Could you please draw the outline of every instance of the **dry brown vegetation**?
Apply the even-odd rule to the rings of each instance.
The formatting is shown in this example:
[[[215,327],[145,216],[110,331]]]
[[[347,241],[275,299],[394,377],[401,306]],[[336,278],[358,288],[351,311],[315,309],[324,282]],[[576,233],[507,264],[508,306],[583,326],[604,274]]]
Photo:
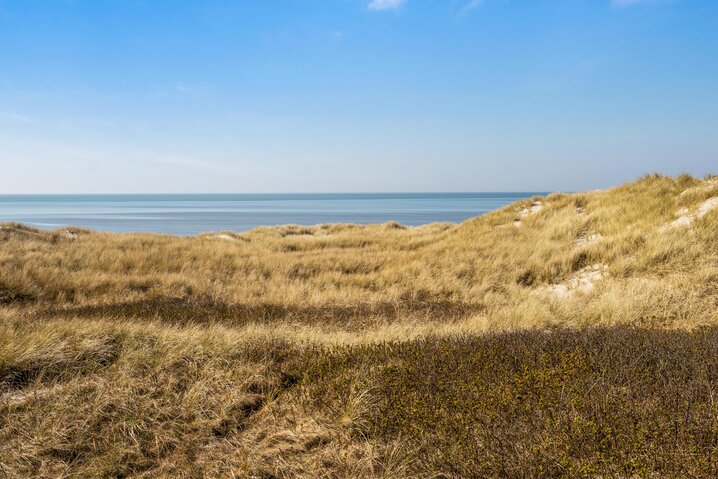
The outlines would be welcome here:
[[[651,176],[611,190],[533,198],[458,225],[438,224],[409,228],[397,224],[262,228],[240,234],[228,232],[189,238],[145,234],[117,235],[75,229],[46,232],[10,223],[0,228],[0,477],[278,477],[716,477],[718,467],[718,210],[708,208],[718,195],[718,180]]]

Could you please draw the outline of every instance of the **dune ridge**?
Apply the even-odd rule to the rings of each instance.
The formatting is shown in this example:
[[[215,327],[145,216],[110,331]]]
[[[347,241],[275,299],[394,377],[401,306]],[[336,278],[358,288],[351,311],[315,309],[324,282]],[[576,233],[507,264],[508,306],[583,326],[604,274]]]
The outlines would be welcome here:
[[[609,190],[531,198],[463,223],[406,227],[397,223],[361,226],[349,224],[260,228],[245,233],[215,232],[188,238],[149,234],[109,234],[73,228],[45,232],[14,223],[0,226],[0,468],[6,477],[638,477],[710,476],[717,474],[718,409],[713,402],[718,389],[718,211],[718,180],[652,175]]]

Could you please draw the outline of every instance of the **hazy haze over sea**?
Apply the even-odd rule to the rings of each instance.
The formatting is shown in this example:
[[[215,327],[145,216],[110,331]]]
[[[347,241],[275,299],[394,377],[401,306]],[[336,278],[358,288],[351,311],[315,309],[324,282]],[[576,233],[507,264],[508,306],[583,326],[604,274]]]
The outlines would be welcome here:
[[[18,222],[45,229],[75,226],[103,231],[124,232],[150,232],[189,235],[210,231],[245,231],[256,227],[289,224],[311,225],[326,223],[380,223],[393,220],[406,225],[418,225],[435,222],[458,222],[487,213],[517,200],[543,193],[524,192],[520,193],[358,193],[340,194],[198,194],[136,195],[0,195],[0,222]]]

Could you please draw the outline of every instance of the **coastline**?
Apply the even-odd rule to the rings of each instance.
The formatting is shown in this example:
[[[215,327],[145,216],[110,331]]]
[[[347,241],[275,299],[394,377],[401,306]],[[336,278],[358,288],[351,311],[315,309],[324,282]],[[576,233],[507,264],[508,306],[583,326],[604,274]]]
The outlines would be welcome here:
[[[266,227],[240,233],[222,232],[189,237],[155,234],[117,234],[75,229],[51,232],[3,224],[0,237],[0,439],[4,466],[18,477],[38,477],[65,470],[84,477],[127,476],[177,477],[189,470],[217,477],[425,477],[430,474],[500,477],[509,469],[533,476],[571,477],[574,471],[595,471],[619,477],[626,471],[651,471],[659,475],[714,475],[716,465],[704,461],[718,445],[710,427],[718,418],[713,402],[718,364],[717,216],[718,181],[651,176],[606,191],[528,198],[462,223],[405,227],[397,223]]]

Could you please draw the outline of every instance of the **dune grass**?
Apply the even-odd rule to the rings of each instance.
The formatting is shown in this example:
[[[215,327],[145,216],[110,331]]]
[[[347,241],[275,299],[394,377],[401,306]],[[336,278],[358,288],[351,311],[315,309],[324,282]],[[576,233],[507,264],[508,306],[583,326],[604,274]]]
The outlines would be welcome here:
[[[478,477],[716,477],[718,448],[718,211],[702,207],[718,195],[718,179],[653,176],[609,190],[529,199],[464,223],[407,227],[397,224],[263,227],[246,233],[219,232],[188,238],[146,234],[108,234],[72,228],[48,232],[8,223],[0,227],[0,477]]]

